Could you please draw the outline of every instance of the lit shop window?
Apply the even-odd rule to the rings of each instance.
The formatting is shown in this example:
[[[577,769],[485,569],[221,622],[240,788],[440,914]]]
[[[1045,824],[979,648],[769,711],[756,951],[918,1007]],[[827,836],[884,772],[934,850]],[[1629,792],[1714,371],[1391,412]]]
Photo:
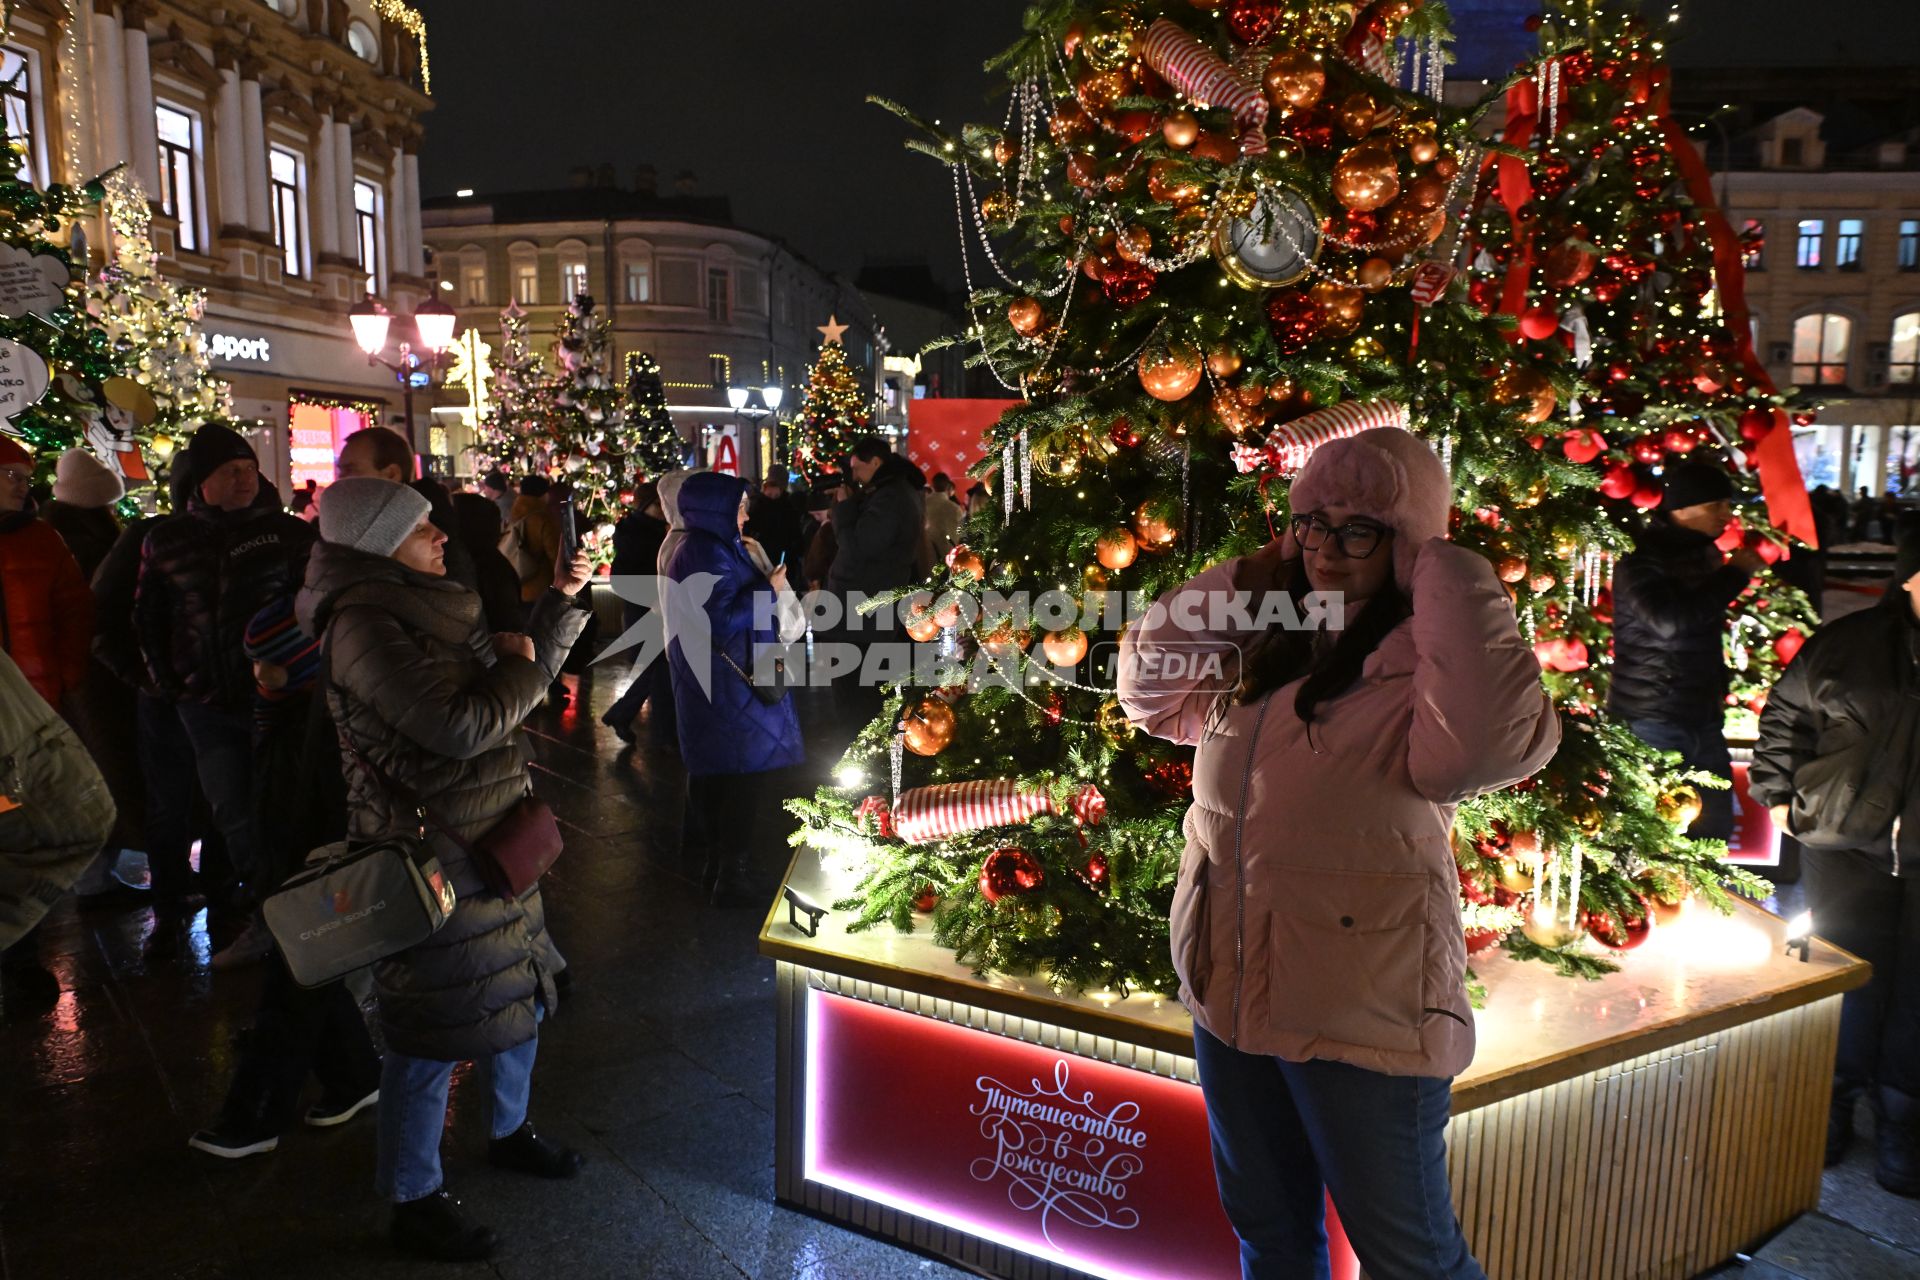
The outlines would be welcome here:
[[[166,104],[157,104],[155,109],[160,173],[160,205],[163,212],[177,221],[179,245],[190,250],[200,249],[198,190],[199,121],[194,115]]]
[[[1911,387],[1920,384],[1920,312],[1910,312],[1895,318],[1893,325],[1890,347],[1889,382]]]
[[[285,273],[290,276],[303,276],[303,263],[300,206],[301,162],[295,154],[280,147],[270,147],[269,155],[270,201],[274,242],[281,250]]]
[[[356,234],[356,260],[365,277],[365,290],[370,295],[379,294],[381,225],[380,210],[380,192],[377,184],[357,178],[353,185]]]
[[[1846,384],[1852,321],[1847,317],[1831,313],[1820,313],[1801,317],[1794,322],[1792,348],[1792,379],[1796,385],[1840,386]]]

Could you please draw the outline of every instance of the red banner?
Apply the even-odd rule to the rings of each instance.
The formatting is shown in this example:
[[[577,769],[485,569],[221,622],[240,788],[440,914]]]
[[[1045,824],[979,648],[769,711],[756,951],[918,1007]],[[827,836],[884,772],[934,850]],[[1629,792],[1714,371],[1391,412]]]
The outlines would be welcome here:
[[[1004,411],[1022,402],[1009,399],[926,398],[909,402],[906,456],[931,477],[944,471],[963,495],[973,484],[967,477],[968,468],[984,454],[983,437]]]
[[[808,1005],[804,1169],[806,1179],[1104,1280],[1238,1280],[1237,1242],[1218,1204],[1202,1092],[1194,1085],[813,989]],[[1357,1278],[1358,1268],[1329,1208],[1334,1277]]]

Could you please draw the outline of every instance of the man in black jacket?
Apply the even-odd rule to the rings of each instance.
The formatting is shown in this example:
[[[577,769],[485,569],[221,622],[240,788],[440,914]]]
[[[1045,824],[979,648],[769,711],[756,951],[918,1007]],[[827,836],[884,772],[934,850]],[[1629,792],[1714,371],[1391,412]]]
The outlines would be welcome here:
[[[1607,710],[1651,747],[1680,753],[1686,765],[1731,780],[1733,766],[1724,739],[1725,700],[1730,684],[1723,651],[1728,609],[1765,562],[1744,545],[1724,557],[1714,542],[1731,518],[1734,489],[1725,469],[1708,462],[1685,462],[1666,471],[1662,503],[1631,553],[1621,560],[1613,580],[1614,668]],[[1696,838],[1728,839],[1733,831],[1732,797],[1728,790],[1702,790],[1703,812],[1689,833]]]
[[[238,880],[251,879],[258,855],[252,792],[251,701],[255,681],[241,642],[247,621],[264,605],[299,588],[315,534],[314,527],[282,510],[274,491],[260,480],[256,455],[240,434],[210,423],[192,433],[184,461],[192,488],[184,511],[157,522],[146,534],[135,594],[134,619],[138,642],[156,694],[175,703],[194,751],[196,768]]]
[[[1920,719],[1914,714],[1920,686],[1920,519],[1909,515],[1898,528],[1896,571],[1879,607],[1850,614],[1823,627],[1803,646],[1769,695],[1750,772],[1753,798],[1771,807],[1777,825],[1813,840],[1801,855],[1807,902],[1819,935],[1873,964],[1871,981],[1844,997],[1828,1131],[1827,1164],[1842,1160],[1851,1141],[1856,1103],[1868,1090],[1875,1113],[1876,1179],[1898,1195],[1920,1198],[1920,858],[1908,849],[1920,828]]]
[[[855,487],[835,502],[830,516],[837,547],[827,577],[827,588],[841,599],[844,630],[832,637],[866,651],[899,635],[886,610],[862,617],[856,611],[860,600],[913,584],[931,569],[925,525],[925,476],[913,463],[893,453],[882,437],[867,436],[855,443],[847,468]],[[845,713],[865,720],[878,712],[883,697],[878,683],[867,684],[858,670],[836,682],[837,701]]]

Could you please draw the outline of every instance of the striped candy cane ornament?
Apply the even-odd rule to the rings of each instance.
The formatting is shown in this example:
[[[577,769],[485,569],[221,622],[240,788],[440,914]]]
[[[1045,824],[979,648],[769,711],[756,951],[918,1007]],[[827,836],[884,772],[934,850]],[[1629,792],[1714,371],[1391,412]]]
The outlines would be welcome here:
[[[1354,436],[1365,430],[1386,427],[1408,429],[1410,416],[1405,405],[1388,400],[1365,402],[1346,402],[1307,414],[1277,428],[1269,436],[1262,452],[1250,455],[1262,459],[1258,462],[1236,451],[1236,463],[1243,472],[1258,469],[1263,465],[1287,476],[1297,474],[1318,446],[1330,440]]]
[[[1147,65],[1197,105],[1228,109],[1240,129],[1240,149],[1244,155],[1265,154],[1268,148],[1264,130],[1269,106],[1259,87],[1243,81],[1225,61],[1188,32],[1163,17],[1149,26],[1142,45],[1142,56]]]

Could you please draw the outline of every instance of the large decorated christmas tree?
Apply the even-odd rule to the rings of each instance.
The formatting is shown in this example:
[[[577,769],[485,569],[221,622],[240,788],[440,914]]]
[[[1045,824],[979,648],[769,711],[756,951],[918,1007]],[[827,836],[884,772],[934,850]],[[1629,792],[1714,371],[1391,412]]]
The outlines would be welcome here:
[[[868,431],[869,418],[868,407],[859,382],[847,362],[836,325],[830,324],[808,380],[796,418],[788,425],[791,466],[802,474],[817,479],[836,473],[853,444]]]
[[[553,373],[532,346],[525,313],[514,303],[501,313],[501,345],[492,363],[488,392],[489,408],[478,424],[478,443],[487,463],[515,474],[544,470],[545,460],[542,451],[557,429],[558,414]]]
[[[652,478],[682,465],[686,456],[686,443],[674,423],[669,407],[659,364],[649,352],[638,352],[629,357],[625,416],[633,442],[636,468]]]
[[[611,538],[612,527],[630,502],[641,465],[632,428],[625,416],[624,388],[613,372],[609,323],[592,298],[582,294],[569,305],[553,347],[559,374],[554,400],[557,409],[556,430],[546,442],[553,474],[572,483],[581,531],[596,531],[602,544]],[[602,559],[611,556],[610,545],[602,550]]]
[[[859,734],[831,788],[794,805],[806,838],[856,880],[860,924],[909,928],[930,912],[935,938],[981,969],[1041,974],[1057,985],[1173,990],[1165,927],[1191,786],[1191,753],[1132,731],[1089,653],[1111,648],[1120,619],[1109,592],[1149,601],[1214,561],[1258,548],[1287,517],[1287,483],[1319,442],[1372,426],[1404,426],[1431,442],[1453,472],[1457,540],[1493,558],[1528,633],[1544,644],[1592,635],[1590,667],[1604,664],[1606,566],[1631,540],[1594,492],[1605,473],[1555,447],[1584,375],[1513,341],[1512,321],[1468,299],[1466,218],[1500,175],[1475,127],[1497,98],[1460,110],[1441,102],[1447,17],[1439,4],[1130,3],[1094,9],[1051,0],[1030,7],[1024,38],[995,63],[1010,76],[1008,124],[946,131],[922,121],[919,148],[950,167],[964,228],[985,252],[967,262],[975,359],[1024,399],[992,429],[986,462],[1002,501],[970,522],[948,568],[905,604],[908,632],[941,655],[931,675],[897,690],[884,716]],[[1688,839],[1689,779],[1602,714],[1591,682],[1555,676],[1563,745],[1538,777],[1462,807],[1456,824],[1468,942],[1590,973],[1607,962],[1589,948],[1634,946],[1668,905],[1693,892],[1714,905],[1764,886],[1725,862],[1723,845]],[[1037,632],[998,600],[1018,590],[1066,595],[1083,625]],[[1524,137],[1499,149],[1519,160]]]

